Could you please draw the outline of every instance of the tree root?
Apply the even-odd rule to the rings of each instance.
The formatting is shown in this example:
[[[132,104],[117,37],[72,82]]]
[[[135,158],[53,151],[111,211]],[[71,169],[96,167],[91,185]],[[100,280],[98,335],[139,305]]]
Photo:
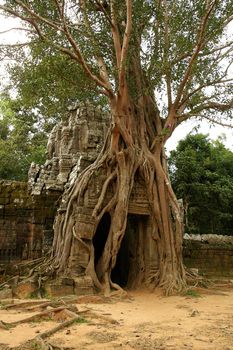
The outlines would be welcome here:
[[[51,257],[51,252],[47,252],[46,255],[41,258],[35,259],[37,260],[24,261],[15,266],[17,266],[17,274],[1,283],[0,286],[0,290],[6,286],[10,286],[14,285],[31,278],[32,278],[36,280],[40,289],[42,282],[42,280],[46,279],[48,277],[43,277],[50,275],[54,270],[52,263],[54,259],[55,258]]]
[[[46,341],[39,337],[37,337],[33,339],[28,341],[22,345],[21,345],[18,347],[12,349],[17,350],[30,350],[34,349],[47,350],[71,350],[74,348],[60,346],[52,344],[52,343]]]
[[[9,328],[8,324],[3,321],[0,320],[0,329],[6,330],[10,329]]]
[[[91,310],[85,310],[85,311],[87,318],[89,317],[95,319],[95,320],[98,319],[102,321],[109,322],[107,323],[114,324],[119,324],[119,322],[114,319],[113,318],[101,315],[99,315],[99,314],[95,312],[90,309]]]
[[[187,282],[187,287],[188,289],[198,287],[202,287],[207,288],[212,282],[204,277],[199,275],[198,272],[195,272],[190,269],[186,268],[185,269],[186,276]]]
[[[27,311],[37,311],[45,308],[49,306],[53,307],[54,308],[61,306],[65,306],[76,303],[77,302],[77,298],[73,298],[64,300],[63,298],[61,299],[50,301],[35,301],[25,302],[14,304],[8,304],[3,307],[3,309],[23,309]]]
[[[25,310],[30,311],[36,308],[42,307],[42,305],[47,304],[46,306],[50,306],[51,302],[46,302],[46,303],[43,301],[26,301],[28,302],[24,302],[9,304],[7,304],[2,307],[2,309],[8,310],[9,309],[27,309]]]
[[[72,308],[68,308],[64,306],[57,308],[51,310],[45,311],[22,320],[10,323],[7,323],[0,321],[0,328],[7,331],[13,326],[23,323],[31,322],[36,321],[40,318],[50,314],[64,310],[69,318],[69,319],[57,325],[51,329],[43,332],[38,335],[32,339],[17,347],[13,349],[18,350],[29,350],[33,349],[38,348],[42,350],[71,350],[71,348],[53,344],[46,340],[50,337],[56,333],[61,331],[75,323],[83,322],[81,315],[85,313],[88,319],[90,319],[103,321],[105,323],[109,323],[113,325],[118,324],[116,320],[108,316],[101,315],[94,311],[90,308],[86,308],[85,310],[78,311],[78,313],[74,312]],[[48,305],[48,303],[44,303],[40,305],[43,306]],[[66,302],[70,302],[73,300],[69,300]],[[60,302],[64,302],[62,299]]]
[[[14,276],[8,279],[2,283],[0,285],[0,290],[5,287],[5,286],[10,284],[11,281],[16,280],[14,279],[18,276]]]
[[[16,326],[20,324],[31,322],[35,322],[42,319],[47,316],[51,317],[53,314],[64,310],[65,309],[67,309],[67,306],[61,306],[63,307],[53,308],[54,309],[44,311],[32,316],[28,317],[24,319],[13,322],[7,323],[4,322],[4,325],[7,327],[11,328]]]
[[[115,297],[116,296],[121,297],[119,298],[126,296],[127,296],[127,292],[117,284],[112,282],[110,279],[110,284],[111,288],[115,289],[115,291],[111,291],[110,294],[110,295]]]
[[[42,339],[45,339],[49,337],[57,332],[62,330],[67,327],[71,326],[73,323],[82,321],[82,319],[81,317],[77,315],[71,319],[66,321],[51,329],[40,334],[38,337]]]

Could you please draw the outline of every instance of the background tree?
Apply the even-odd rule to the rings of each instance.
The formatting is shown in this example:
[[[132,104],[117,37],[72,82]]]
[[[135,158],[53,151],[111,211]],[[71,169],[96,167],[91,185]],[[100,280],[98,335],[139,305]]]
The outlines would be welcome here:
[[[66,210],[57,214],[53,247],[54,261],[53,268],[62,273],[67,270],[72,244],[75,238],[89,250],[90,258],[86,271],[92,278],[96,286],[105,291],[119,287],[111,282],[111,272],[116,262],[117,255],[125,232],[130,194],[134,185],[135,177],[139,176],[144,180],[153,221],[153,238],[156,242],[159,259],[159,268],[155,275],[155,284],[164,288],[168,293],[185,286],[185,271],[182,261],[182,215],[179,204],[169,182],[164,156],[164,145],[176,127],[183,121],[193,117],[209,118],[210,112],[214,112],[214,119],[222,118],[224,114],[230,118],[229,110],[233,107],[232,93],[232,79],[229,75],[229,68],[232,63],[232,40],[227,39],[224,31],[232,19],[233,7],[232,1],[186,1],[114,0],[104,2],[97,0],[53,0],[43,3],[39,1],[6,0],[0,7],[6,14],[20,18],[25,24],[29,40],[31,33],[42,41],[68,57],[79,65],[92,83],[95,92],[106,97],[112,117],[109,132],[104,146],[95,163],[88,167],[65,192],[64,197],[67,201]],[[95,269],[93,242],[86,244],[75,230],[76,208],[83,205],[83,197],[89,183],[99,170],[106,176],[92,215],[97,226],[105,212],[109,212],[111,216],[111,223],[106,243],[101,257]],[[113,187],[113,197],[105,204],[105,196],[109,186]],[[166,96],[166,102],[160,95]]]
[[[27,180],[27,174],[31,163],[34,162],[40,164],[44,163],[47,140],[47,135],[44,131],[40,131],[40,127],[31,115],[22,112],[22,108],[18,112],[16,100],[13,103],[9,96],[2,94],[0,98],[0,179],[21,180]]]
[[[179,142],[177,149],[171,152],[169,160],[169,164],[172,184],[178,198],[183,198],[185,211],[185,228],[186,232],[191,233],[205,234],[209,233],[220,234],[232,234],[233,220],[232,208],[233,194],[233,154],[230,150],[226,149],[220,139],[216,141],[209,141],[208,135],[196,134],[190,134],[183,140]]]

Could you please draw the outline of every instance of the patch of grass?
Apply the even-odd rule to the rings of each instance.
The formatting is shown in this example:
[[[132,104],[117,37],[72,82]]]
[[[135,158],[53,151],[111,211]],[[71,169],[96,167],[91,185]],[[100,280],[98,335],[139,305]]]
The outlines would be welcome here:
[[[39,298],[38,295],[38,290],[31,292],[30,297],[29,295],[29,299],[38,299]]]
[[[192,289],[188,289],[185,293],[184,295],[187,296],[195,298],[198,298],[202,296],[196,291]]]
[[[89,321],[82,317],[81,317],[75,321],[74,324],[77,324],[88,323]]]
[[[32,341],[30,345],[31,345],[32,348],[30,349],[35,350],[42,350],[42,345],[40,344],[36,341]]]
[[[36,289],[35,291],[31,292],[30,296],[28,297],[31,299],[42,299],[40,298],[48,299],[52,300],[53,298],[52,299],[44,288],[39,288],[41,289]]]

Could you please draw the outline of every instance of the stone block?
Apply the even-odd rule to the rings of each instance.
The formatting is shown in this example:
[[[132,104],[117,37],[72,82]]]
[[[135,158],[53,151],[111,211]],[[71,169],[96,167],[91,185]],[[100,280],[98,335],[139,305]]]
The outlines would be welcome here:
[[[75,286],[74,290],[76,295],[93,295],[94,293],[93,283],[91,277],[87,276],[81,276],[83,277],[78,277],[74,278]]]
[[[37,284],[33,281],[26,281],[19,283],[17,286],[13,287],[13,296],[14,296],[21,299],[28,298],[32,297],[37,290],[38,288]]]
[[[52,297],[60,297],[68,295],[73,295],[74,293],[74,287],[70,285],[60,284],[54,284],[50,283],[52,284],[48,284],[45,286],[45,290],[48,295]]]

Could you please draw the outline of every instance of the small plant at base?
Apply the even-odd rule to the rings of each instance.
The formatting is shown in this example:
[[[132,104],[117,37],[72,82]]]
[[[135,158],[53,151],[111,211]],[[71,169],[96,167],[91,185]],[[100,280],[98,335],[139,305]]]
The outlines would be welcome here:
[[[81,318],[77,319],[78,320],[73,323],[76,324],[88,323],[88,320],[84,319],[86,318],[80,317]]]
[[[189,296],[195,298],[201,297],[201,295],[196,291],[192,289],[188,289],[185,294],[185,296]]]

